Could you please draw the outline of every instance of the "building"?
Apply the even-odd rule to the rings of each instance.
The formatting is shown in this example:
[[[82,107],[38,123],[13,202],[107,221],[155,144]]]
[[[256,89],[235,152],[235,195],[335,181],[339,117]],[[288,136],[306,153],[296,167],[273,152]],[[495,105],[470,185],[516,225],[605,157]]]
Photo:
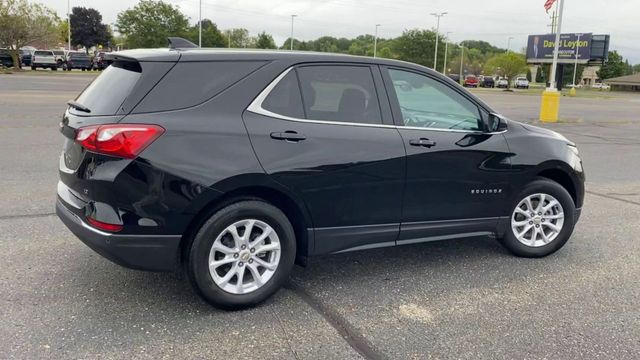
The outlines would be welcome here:
[[[597,73],[600,69],[600,66],[588,66],[583,69],[581,80],[577,83],[587,86],[590,86],[596,83],[600,82],[600,80],[597,74]]]
[[[611,86],[611,90],[620,91],[640,91],[640,73],[636,73],[636,74],[613,78],[602,81]]]

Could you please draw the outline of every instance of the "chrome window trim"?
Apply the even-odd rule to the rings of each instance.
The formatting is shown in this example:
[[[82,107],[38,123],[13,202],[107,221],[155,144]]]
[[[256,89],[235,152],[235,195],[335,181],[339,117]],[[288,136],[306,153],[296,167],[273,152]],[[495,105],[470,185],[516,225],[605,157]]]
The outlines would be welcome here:
[[[326,120],[304,119],[282,115],[265,109],[261,106],[271,92],[286,75],[296,67],[292,65],[279,75],[264,89],[260,93],[245,110],[256,114],[283,120],[308,123],[334,125],[382,128],[405,129],[413,130],[445,132],[464,133],[470,133],[490,135],[500,134],[506,131],[489,133],[481,131],[475,130],[449,129],[428,128],[380,124],[372,124],[349,122],[343,122]],[[349,67],[349,64],[344,65]]]

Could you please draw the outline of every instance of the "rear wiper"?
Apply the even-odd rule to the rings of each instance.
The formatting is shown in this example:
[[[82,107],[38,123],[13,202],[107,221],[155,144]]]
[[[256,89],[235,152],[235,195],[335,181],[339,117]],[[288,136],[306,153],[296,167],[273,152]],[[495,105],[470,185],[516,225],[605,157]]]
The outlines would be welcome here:
[[[90,113],[91,111],[90,109],[83,105],[79,103],[74,100],[71,100],[67,102],[67,106],[68,105],[73,108],[83,112]]]

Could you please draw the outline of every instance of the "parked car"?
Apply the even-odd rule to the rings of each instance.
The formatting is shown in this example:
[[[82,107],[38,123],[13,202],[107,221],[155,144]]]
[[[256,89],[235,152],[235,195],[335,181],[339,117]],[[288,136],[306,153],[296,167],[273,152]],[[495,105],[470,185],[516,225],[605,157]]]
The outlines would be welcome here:
[[[99,52],[94,56],[93,61],[93,70],[103,70],[110,65],[111,61],[110,60],[106,58],[106,53],[104,52]]]
[[[495,82],[494,78],[489,76],[485,76],[482,82],[480,82],[480,86],[484,88],[494,88],[495,86]]]
[[[54,71],[58,69],[58,63],[55,55],[53,51],[49,50],[36,50],[33,55],[32,59],[31,68],[32,70],[36,70],[38,68],[48,68]]]
[[[448,74],[447,76],[454,81],[458,83],[460,83],[460,75],[458,74]]]
[[[114,62],[70,104],[61,121],[61,132],[65,139],[60,165],[56,212],[69,229],[96,252],[128,268],[160,271],[184,269],[200,295],[210,303],[227,309],[255,305],[273,294],[287,279],[295,261],[303,265],[308,256],[492,234],[514,254],[525,257],[542,257],[558,251],[567,242],[579,217],[584,200],[584,173],[576,145],[555,131],[505,119],[487,104],[428,67],[388,59],[299,52],[183,49],[141,49],[114,53]]]
[[[598,83],[594,83],[591,87],[594,89],[601,90],[609,90],[610,88],[610,86],[601,82],[596,82]]]
[[[499,78],[496,84],[496,87],[499,88],[505,88],[505,89],[509,87],[509,80],[505,78]]]
[[[63,67],[67,60],[67,51],[65,50],[55,49],[51,51],[55,54],[54,55],[58,68],[63,68]]]
[[[465,78],[463,86],[466,87],[472,87],[477,88],[479,84],[478,78],[474,75],[466,75]]]
[[[92,66],[92,62],[90,56],[83,52],[69,52],[68,59],[66,63],[66,70],[70,71],[73,69],[80,69],[83,71],[87,71],[91,70]]]
[[[20,52],[20,56],[21,64],[25,66],[31,66],[32,56],[32,51],[27,49],[21,49]]]
[[[529,82],[526,77],[517,77],[514,83],[514,87],[518,89],[528,89],[529,87]]]
[[[0,49],[0,67],[5,67],[10,68],[14,66],[14,63],[13,58],[10,53],[7,49]]]

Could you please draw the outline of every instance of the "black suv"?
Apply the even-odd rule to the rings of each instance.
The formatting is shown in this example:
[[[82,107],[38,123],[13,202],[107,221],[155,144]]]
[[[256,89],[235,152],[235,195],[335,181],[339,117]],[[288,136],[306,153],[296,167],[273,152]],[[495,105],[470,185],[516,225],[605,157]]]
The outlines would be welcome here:
[[[542,257],[557,251],[567,242],[579,217],[584,195],[584,174],[575,144],[552,131],[505,119],[453,81],[425,67],[393,60],[322,53],[196,49],[127,50],[113,55],[113,63],[72,102],[60,123],[65,142],[60,162],[56,212],[68,228],[92,249],[118,264],[135,269],[166,271],[184,268],[198,292],[210,303],[227,309],[253,305],[273,294],[285,282],[295,262],[303,265],[309,256],[465,237],[494,236],[517,256]]]

